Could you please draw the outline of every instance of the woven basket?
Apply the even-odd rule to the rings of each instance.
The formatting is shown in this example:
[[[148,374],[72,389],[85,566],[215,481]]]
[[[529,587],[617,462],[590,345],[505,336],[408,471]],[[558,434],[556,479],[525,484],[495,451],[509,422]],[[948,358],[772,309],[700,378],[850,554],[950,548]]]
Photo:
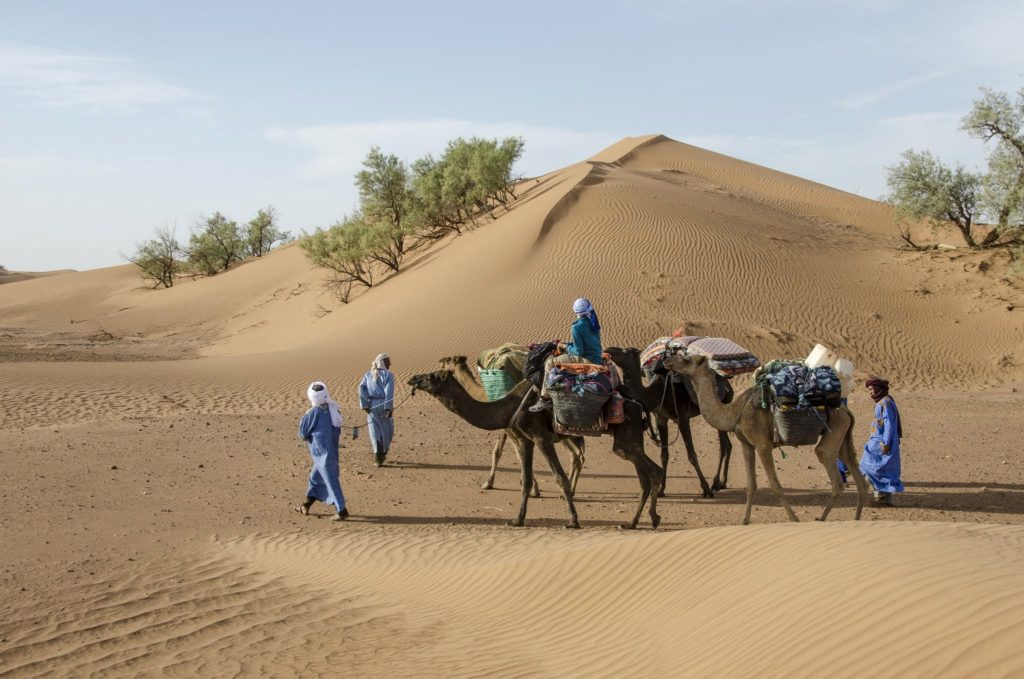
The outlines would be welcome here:
[[[505,370],[501,369],[481,369],[480,372],[481,381],[489,401],[496,401],[505,397],[510,390],[517,384],[517,380]]]
[[[603,428],[602,413],[604,404],[610,397],[610,393],[597,393],[585,391],[581,394],[551,391],[550,395],[556,420],[567,429],[584,430]]]
[[[774,420],[778,435],[778,443],[793,446],[811,445],[816,443],[825,427],[826,412],[813,408],[794,408],[785,410],[775,410],[774,415]]]

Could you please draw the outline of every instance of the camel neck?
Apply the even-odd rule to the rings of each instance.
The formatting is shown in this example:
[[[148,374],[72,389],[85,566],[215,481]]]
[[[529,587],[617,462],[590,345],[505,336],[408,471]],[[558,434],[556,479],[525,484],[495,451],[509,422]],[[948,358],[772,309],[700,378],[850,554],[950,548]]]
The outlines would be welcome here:
[[[456,379],[448,379],[436,396],[445,407],[474,427],[487,430],[498,430],[507,428],[530,385],[526,382],[522,382],[502,399],[495,401],[481,401],[473,398]]]
[[[701,413],[707,423],[719,431],[729,432],[733,430],[737,423],[738,417],[747,401],[747,389],[729,404],[723,404],[718,396],[713,371],[706,366],[699,370],[691,377],[698,399]]]

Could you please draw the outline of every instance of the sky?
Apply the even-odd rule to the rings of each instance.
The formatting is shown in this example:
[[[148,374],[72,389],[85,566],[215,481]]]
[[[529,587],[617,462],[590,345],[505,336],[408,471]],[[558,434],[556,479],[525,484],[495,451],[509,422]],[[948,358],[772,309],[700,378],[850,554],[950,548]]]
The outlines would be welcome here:
[[[906,149],[931,150],[946,161],[983,168],[986,147],[958,129],[981,86],[1012,93],[1024,88],[1024,1],[798,0],[432,2],[145,2],[0,0],[0,264],[12,270],[88,269],[118,265],[159,227],[171,226],[183,242],[200,219],[217,211],[243,223],[269,204],[279,211],[282,228],[298,233],[332,225],[358,205],[353,177],[371,145],[411,162],[459,136],[523,136],[527,149],[517,171],[533,177],[585,159],[622,137],[656,133],[872,198],[885,194],[885,170]]]

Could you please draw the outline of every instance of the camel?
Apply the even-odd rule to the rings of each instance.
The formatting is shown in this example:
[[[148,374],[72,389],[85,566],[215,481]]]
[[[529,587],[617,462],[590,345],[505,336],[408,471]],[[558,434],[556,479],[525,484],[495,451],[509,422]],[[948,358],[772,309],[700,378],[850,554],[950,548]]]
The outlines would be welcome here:
[[[735,433],[743,451],[747,475],[747,496],[743,525],[749,524],[756,489],[755,450],[767,475],[771,488],[792,521],[799,520],[787,501],[777,476],[773,455],[774,446],[772,414],[767,410],[759,407],[755,400],[758,391],[753,387],[744,391],[728,405],[722,403],[715,390],[714,383],[715,374],[708,365],[706,357],[675,355],[666,359],[665,367],[692,380],[696,390],[701,413],[709,424],[720,431]],[[845,406],[828,410],[828,427],[821,435],[815,447],[815,454],[825,468],[831,483],[831,493],[818,521],[825,521],[843,489],[837,465],[837,459],[842,459],[855,479],[858,497],[855,519],[860,520],[867,492],[866,481],[859,469],[852,441],[854,416]]]
[[[727,487],[728,468],[732,449],[732,444],[727,432],[719,431],[720,454],[717,472],[710,487],[701,470],[694,446],[689,421],[700,414],[700,408],[691,398],[686,388],[676,380],[672,380],[666,375],[659,375],[646,387],[643,383],[638,351],[610,347],[606,351],[614,362],[623,370],[624,381],[635,395],[655,417],[661,452],[661,465],[664,476],[660,496],[664,496],[667,479],[667,468],[669,455],[668,425],[671,420],[676,423],[682,436],[689,460],[698,477],[703,497],[713,497],[716,492]],[[725,379],[718,379],[717,386],[724,403],[730,403],[734,394],[730,385]],[[629,356],[630,351],[636,355]]]
[[[451,370],[456,378],[473,398],[479,401],[487,401],[487,395],[475,372],[469,367],[467,356],[453,356],[440,359],[441,366]],[[577,484],[585,459],[585,445],[583,437],[564,437],[559,440],[572,456],[572,462],[569,474],[570,490],[574,496]],[[508,435],[508,430],[501,430],[492,450],[492,462],[488,478],[481,487],[486,490],[492,490],[497,469]],[[535,476],[531,493],[533,497],[539,497],[541,492]],[[522,456],[518,447],[514,447],[517,458],[522,465]]]
[[[415,375],[407,381],[414,391],[421,390],[431,394],[447,408],[473,426],[488,430],[507,429],[519,446],[522,458],[521,503],[518,516],[509,525],[524,526],[530,489],[533,481],[533,454],[536,447],[540,449],[555,476],[567,504],[570,518],[567,528],[579,528],[578,520],[567,478],[554,449],[554,442],[562,437],[554,432],[551,412],[533,413],[526,407],[532,387],[527,381],[522,382],[501,400],[485,402],[473,399],[448,368],[430,373]],[[626,423],[609,427],[614,439],[612,448],[616,455],[633,463],[641,486],[641,498],[632,521],[620,527],[627,529],[634,529],[649,498],[649,515],[654,528],[658,527],[661,518],[656,512],[656,500],[661,481],[660,469],[643,451],[643,439],[645,412],[638,402],[626,402]]]

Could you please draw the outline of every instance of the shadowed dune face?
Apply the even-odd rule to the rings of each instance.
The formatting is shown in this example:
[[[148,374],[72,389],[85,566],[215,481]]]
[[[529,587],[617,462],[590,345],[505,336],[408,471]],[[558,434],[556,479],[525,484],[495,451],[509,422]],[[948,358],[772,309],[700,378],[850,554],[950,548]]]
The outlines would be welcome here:
[[[130,265],[0,284],[0,461],[6,480],[0,492],[0,675],[260,674],[302,677],[344,669],[359,676],[619,676],[647,673],[737,676],[764,674],[860,676],[867,665],[850,655],[898,629],[899,653],[886,658],[886,672],[931,676],[1007,675],[1024,670],[1020,525],[1024,514],[1019,387],[1024,383],[1024,294],[991,253],[898,251],[888,208],[875,202],[657,136],[627,138],[587,160],[521,184],[513,208],[473,231],[412,254],[401,272],[343,305],[330,298],[299,247],[289,245],[213,278],[182,281],[169,290],[146,290]],[[640,347],[682,325],[689,334],[727,336],[766,359],[804,356],[819,341],[854,361],[859,377],[878,372],[890,379],[908,425],[904,445],[905,501],[853,524],[852,493],[846,492],[829,524],[814,526],[828,483],[809,448],[774,461],[801,523],[792,525],[763,488],[750,527],[736,527],[745,479],[735,464],[729,487],[704,501],[674,435],[661,534],[613,532],[635,503],[636,477],[603,439],[590,439],[576,498],[583,532],[544,530],[563,524],[564,502],[544,471],[527,530],[496,529],[514,514],[520,471],[509,454],[493,491],[480,491],[494,436],[457,420],[431,397],[409,398],[412,388],[435,389],[437,359],[503,345],[567,337],[575,297],[595,302],[607,346]],[[310,458],[294,432],[315,379],[325,380],[346,417],[340,468],[353,517],[332,529],[323,506],[304,518],[291,510],[304,491]],[[374,468],[365,433],[353,441],[348,428],[363,424],[355,386],[380,351],[390,353],[398,376],[397,434],[386,468]],[[718,454],[717,433],[694,419],[694,446],[708,469]],[[873,404],[858,390],[850,399],[862,443]]]

